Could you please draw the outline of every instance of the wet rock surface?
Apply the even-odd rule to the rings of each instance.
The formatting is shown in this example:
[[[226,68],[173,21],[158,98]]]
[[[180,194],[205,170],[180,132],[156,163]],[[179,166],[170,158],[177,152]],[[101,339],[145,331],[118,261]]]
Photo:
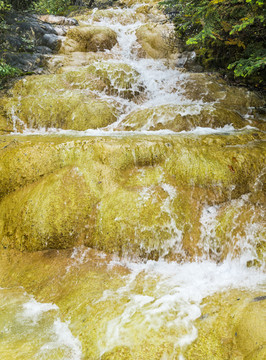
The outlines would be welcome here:
[[[26,139],[2,137],[1,146],[1,164],[2,170],[1,183],[2,195],[1,227],[2,247],[39,250],[49,247],[61,248],[73,246],[74,242],[68,242],[69,233],[76,234],[75,244],[82,243],[108,252],[155,258],[163,256],[174,258],[199,256],[201,252],[202,225],[200,218],[206,205],[217,207],[217,213],[213,220],[216,231],[212,236],[213,243],[208,250],[215,259],[224,258],[230,253],[236,257],[241,250],[240,234],[248,230],[252,223],[253,229],[251,242],[256,248],[258,261],[263,261],[263,207],[249,205],[248,199],[226,205],[228,200],[251,192],[256,200],[254,185],[264,168],[265,150],[261,141],[251,133],[239,135],[207,136],[198,138],[194,136],[170,136],[164,137],[138,136],[119,139],[102,137],[100,141],[96,139],[50,137]],[[56,194],[62,193],[58,199],[64,198],[65,186],[70,190],[69,196],[74,190],[72,202],[56,200]],[[60,220],[56,231],[57,222],[54,216],[54,210],[70,219],[66,222]],[[78,216],[74,203],[86,208],[85,215]],[[84,182],[84,189],[80,195],[73,189]],[[79,225],[79,234],[71,227],[76,220]],[[42,241],[45,237],[42,229],[46,229],[50,241]],[[39,197],[42,188],[45,195],[46,201],[41,201]],[[55,227],[55,231],[49,230],[50,226]],[[18,218],[24,221],[19,225]],[[86,207],[90,204],[91,211]]]

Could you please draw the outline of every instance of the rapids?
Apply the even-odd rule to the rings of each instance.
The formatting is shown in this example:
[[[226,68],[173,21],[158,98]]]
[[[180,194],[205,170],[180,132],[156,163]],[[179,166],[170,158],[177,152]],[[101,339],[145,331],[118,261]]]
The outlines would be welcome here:
[[[137,360],[184,360],[256,360],[266,358],[265,193],[265,121],[260,111],[264,101],[258,94],[229,85],[215,74],[189,72],[180,66],[184,61],[178,47],[173,40],[173,28],[158,7],[157,1],[139,1],[121,0],[116,7],[91,10],[74,15],[80,26],[69,26],[58,54],[46,58],[46,74],[28,76],[18,81],[0,100],[0,352],[2,360],[84,360]]]

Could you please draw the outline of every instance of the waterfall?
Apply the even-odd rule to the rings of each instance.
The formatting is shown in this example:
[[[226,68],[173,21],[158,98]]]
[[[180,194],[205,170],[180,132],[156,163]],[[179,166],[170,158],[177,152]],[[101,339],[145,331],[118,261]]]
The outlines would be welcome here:
[[[265,214],[263,186],[265,175],[265,123],[256,110],[264,103],[258,94],[229,85],[215,74],[190,72],[180,67],[182,54],[172,41],[173,28],[154,1],[135,2],[123,0],[120,7],[84,11],[75,15],[80,25],[69,27],[59,52],[47,58],[47,74],[28,76],[18,81],[1,100],[1,114],[11,131],[9,135],[0,134],[0,308],[0,351],[2,359],[81,359],[163,359],[262,359],[266,353],[263,317],[265,313]]]

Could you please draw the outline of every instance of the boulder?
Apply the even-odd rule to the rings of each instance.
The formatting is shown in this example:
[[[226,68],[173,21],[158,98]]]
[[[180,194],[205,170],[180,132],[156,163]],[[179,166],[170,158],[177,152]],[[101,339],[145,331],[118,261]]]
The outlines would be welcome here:
[[[106,27],[85,26],[83,27],[77,27],[69,29],[66,35],[66,38],[61,47],[60,52],[63,53],[67,53],[79,51],[84,52],[92,51],[95,52],[99,51],[110,50],[117,42],[117,34],[112,30]]]
[[[1,34],[0,49],[0,57],[4,57],[6,63],[23,71],[28,72],[34,72],[38,73],[43,71],[43,64],[45,57],[44,55],[49,54],[53,51],[57,50],[60,46],[60,39],[56,39],[56,31],[51,24],[45,23],[40,20],[34,15],[24,14],[18,13],[14,11],[9,11],[3,14],[3,18],[8,28],[6,31],[4,28]]]
[[[136,33],[137,39],[141,46],[138,52],[139,56],[157,59],[164,58],[170,58],[173,54],[178,52],[178,49],[174,47],[174,44],[171,45],[171,42],[169,38],[171,31],[168,25],[155,25],[151,23],[151,24],[142,25],[137,29]]]
[[[61,46],[62,41],[60,37],[54,34],[45,34],[42,39],[42,45],[47,47],[54,51],[58,51]]]

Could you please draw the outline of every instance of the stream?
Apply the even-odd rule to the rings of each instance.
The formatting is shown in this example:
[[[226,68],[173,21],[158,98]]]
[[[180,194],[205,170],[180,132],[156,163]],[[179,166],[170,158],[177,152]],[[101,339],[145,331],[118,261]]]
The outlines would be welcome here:
[[[0,101],[0,124],[6,126],[0,136],[0,350],[1,360],[121,360],[201,360],[253,360],[266,358],[265,197],[265,120],[260,110],[264,101],[258,94],[239,87],[230,86],[216,74],[190,72],[180,65],[186,61],[172,38],[173,28],[157,5],[157,1],[138,1],[122,0],[117,7],[84,11],[75,16],[80,26],[69,26],[66,35],[60,35],[62,44],[58,53],[47,57],[46,73],[19,79]]]

